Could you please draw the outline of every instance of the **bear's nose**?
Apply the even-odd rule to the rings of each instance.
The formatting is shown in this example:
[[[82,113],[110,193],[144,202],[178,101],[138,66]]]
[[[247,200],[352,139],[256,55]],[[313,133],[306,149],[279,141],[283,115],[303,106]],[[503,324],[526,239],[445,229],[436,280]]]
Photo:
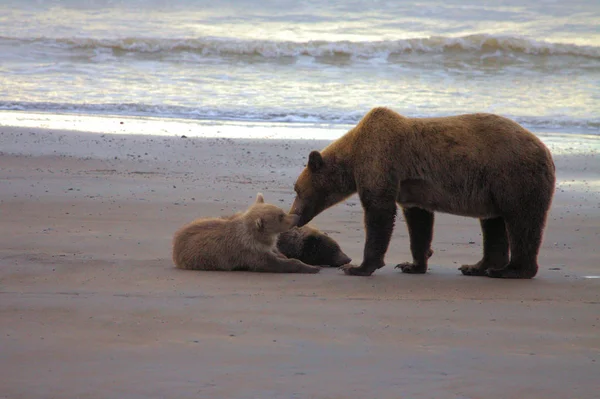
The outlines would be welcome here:
[[[300,219],[300,215],[294,214],[290,214],[289,216],[291,219],[292,227],[296,226],[298,223]]]
[[[347,256],[348,255],[343,254],[341,255],[340,255],[336,263],[337,263],[338,266],[340,266],[351,263],[352,259]]]
[[[302,212],[302,201],[297,197],[296,197],[288,213],[291,214],[300,215]]]

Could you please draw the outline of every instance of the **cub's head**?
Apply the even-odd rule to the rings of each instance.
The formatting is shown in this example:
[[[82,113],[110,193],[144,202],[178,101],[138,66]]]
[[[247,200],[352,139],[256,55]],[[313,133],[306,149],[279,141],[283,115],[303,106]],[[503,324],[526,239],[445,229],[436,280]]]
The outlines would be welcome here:
[[[354,180],[350,178],[349,170],[341,163],[336,161],[335,157],[324,158],[319,151],[312,151],[309,156],[307,165],[299,176],[295,184],[294,189],[296,193],[296,197],[289,213],[294,214],[299,216],[298,227],[303,226],[324,210],[341,201],[350,195],[356,190]]]
[[[265,203],[263,195],[259,193],[254,204],[246,211],[244,216],[248,219],[259,234],[266,236],[275,236],[278,234],[288,230],[296,224],[299,218],[298,215],[288,214],[282,209],[274,205]]]
[[[344,253],[337,242],[326,234],[315,229],[308,229],[305,230],[302,242],[301,260],[305,263],[312,265],[326,265],[334,267],[338,267],[347,264],[351,262],[351,258]]]

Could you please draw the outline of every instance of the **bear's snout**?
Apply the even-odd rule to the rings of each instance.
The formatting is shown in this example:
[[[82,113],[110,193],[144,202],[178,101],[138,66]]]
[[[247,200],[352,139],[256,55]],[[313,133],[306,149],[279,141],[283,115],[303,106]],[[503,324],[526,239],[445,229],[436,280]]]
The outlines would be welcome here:
[[[290,228],[297,226],[297,225],[300,220],[300,215],[296,214],[288,214],[288,219],[290,223]]]
[[[301,202],[298,197],[296,197],[289,211],[289,215],[290,214],[300,215],[302,213],[302,209]]]
[[[336,267],[348,264],[352,262],[352,259],[346,255],[342,253],[336,260],[334,265],[332,266],[336,266]]]
[[[298,217],[298,221],[295,226],[298,227],[302,227],[306,225],[311,219],[308,218],[303,215],[297,215]]]

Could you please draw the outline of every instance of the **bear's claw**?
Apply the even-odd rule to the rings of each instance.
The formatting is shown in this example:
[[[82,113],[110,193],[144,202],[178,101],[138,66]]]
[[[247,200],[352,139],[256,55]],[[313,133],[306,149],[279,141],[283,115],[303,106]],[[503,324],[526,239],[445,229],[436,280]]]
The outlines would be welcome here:
[[[460,270],[463,275],[468,276],[486,276],[487,274],[486,275],[487,268],[482,267],[478,264],[474,265],[463,265],[457,270]]]
[[[396,269],[400,268],[403,273],[412,274],[422,274],[426,273],[426,267],[418,266],[415,264],[410,262],[407,262],[396,265],[395,267]]]
[[[347,264],[340,267],[340,268],[346,275],[363,276],[370,276],[373,272],[366,269],[362,267],[353,265],[351,264]]]

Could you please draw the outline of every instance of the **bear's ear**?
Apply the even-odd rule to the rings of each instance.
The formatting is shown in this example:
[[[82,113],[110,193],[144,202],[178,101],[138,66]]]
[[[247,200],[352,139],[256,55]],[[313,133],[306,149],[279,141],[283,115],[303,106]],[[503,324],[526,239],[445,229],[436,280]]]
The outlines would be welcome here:
[[[261,232],[264,230],[264,222],[262,218],[258,218],[255,220],[255,224],[258,231]]]
[[[316,151],[312,151],[309,155],[308,165],[309,169],[313,172],[317,172],[320,168],[321,169],[324,163],[323,159],[320,153],[321,152],[314,150]]]
[[[256,202],[254,203],[264,203],[264,198],[262,193],[258,193],[256,198]]]

